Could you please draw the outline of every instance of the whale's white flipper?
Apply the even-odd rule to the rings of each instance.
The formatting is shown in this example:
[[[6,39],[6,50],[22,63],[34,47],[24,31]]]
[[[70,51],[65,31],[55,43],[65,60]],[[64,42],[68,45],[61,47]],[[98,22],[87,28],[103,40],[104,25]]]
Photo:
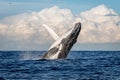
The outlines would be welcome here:
[[[50,27],[44,24],[43,25],[50,34],[56,41],[59,37]]]

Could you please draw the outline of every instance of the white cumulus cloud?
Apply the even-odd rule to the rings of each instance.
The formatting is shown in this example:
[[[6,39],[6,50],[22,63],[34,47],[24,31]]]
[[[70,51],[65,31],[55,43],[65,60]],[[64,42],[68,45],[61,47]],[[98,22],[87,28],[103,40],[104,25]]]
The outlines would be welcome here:
[[[62,35],[66,32],[72,27],[73,27],[76,22],[81,22],[82,24],[82,29],[80,35],[78,39],[78,43],[97,43],[116,42],[120,42],[120,16],[113,10],[108,8],[104,5],[101,5],[84,12],[82,12],[76,16],[77,15],[72,14],[72,13],[70,9],[60,9],[59,7],[55,6],[50,8],[46,8],[38,12],[26,13],[16,15],[7,17],[2,20],[1,19],[0,26],[0,49],[2,49],[6,47],[8,48],[12,48],[10,47],[13,46],[13,48],[18,47],[18,49],[22,49],[26,48],[31,49],[31,46],[33,46],[32,48],[36,47],[35,46],[39,47],[37,46],[48,45],[46,44],[51,43],[54,41],[47,31],[46,31],[42,25],[43,24],[45,24],[51,27],[57,34],[61,36]]]
[[[110,9],[108,9],[105,5],[101,5],[97,7],[96,7],[84,12],[80,13],[79,18],[80,19],[82,20],[83,26],[82,32],[81,34],[81,38],[83,42],[90,42],[94,43],[95,42],[99,43],[112,42],[120,42],[120,17],[114,10]]]

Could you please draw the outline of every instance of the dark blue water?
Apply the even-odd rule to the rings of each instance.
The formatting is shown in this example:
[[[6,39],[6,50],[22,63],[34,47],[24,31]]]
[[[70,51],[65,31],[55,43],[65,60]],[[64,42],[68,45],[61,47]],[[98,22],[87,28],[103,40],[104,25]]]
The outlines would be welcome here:
[[[21,51],[10,51],[2,52],[1,50],[0,55],[0,80],[120,80],[120,51],[76,51],[70,52],[67,58],[66,59],[56,60],[36,60],[42,55],[43,51]]]

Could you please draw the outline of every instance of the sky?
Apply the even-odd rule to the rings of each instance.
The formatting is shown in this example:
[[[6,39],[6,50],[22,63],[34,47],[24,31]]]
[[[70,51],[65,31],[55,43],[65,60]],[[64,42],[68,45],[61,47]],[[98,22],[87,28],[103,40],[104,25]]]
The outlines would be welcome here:
[[[74,0],[76,1],[70,0],[0,0],[0,50],[47,50],[54,41],[54,40],[50,35],[44,28],[42,25],[43,23],[48,25],[49,26],[60,36],[61,36],[71,29],[77,21],[82,23],[82,29],[77,42],[74,46],[72,50],[115,50],[119,51],[120,49],[120,10],[119,6],[120,0]]]
[[[104,4],[108,7],[113,9],[118,13],[120,14],[119,4],[120,2],[119,0],[106,0],[108,1],[104,0],[74,0],[76,1],[68,0],[0,0],[0,16],[1,14],[0,18],[3,18],[7,16],[18,14],[26,12],[39,11],[42,9],[43,9],[47,7],[49,8],[50,7],[55,6],[55,5],[60,7],[61,8],[66,8],[71,9],[71,11],[75,14],[77,14],[81,12],[81,11],[85,11],[89,9],[99,5]]]

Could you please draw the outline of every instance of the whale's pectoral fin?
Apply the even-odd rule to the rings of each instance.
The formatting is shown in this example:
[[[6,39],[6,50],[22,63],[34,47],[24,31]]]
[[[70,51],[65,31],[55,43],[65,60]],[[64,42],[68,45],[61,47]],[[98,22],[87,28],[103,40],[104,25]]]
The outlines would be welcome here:
[[[44,24],[43,25],[50,34],[56,41],[59,37],[50,27]]]

